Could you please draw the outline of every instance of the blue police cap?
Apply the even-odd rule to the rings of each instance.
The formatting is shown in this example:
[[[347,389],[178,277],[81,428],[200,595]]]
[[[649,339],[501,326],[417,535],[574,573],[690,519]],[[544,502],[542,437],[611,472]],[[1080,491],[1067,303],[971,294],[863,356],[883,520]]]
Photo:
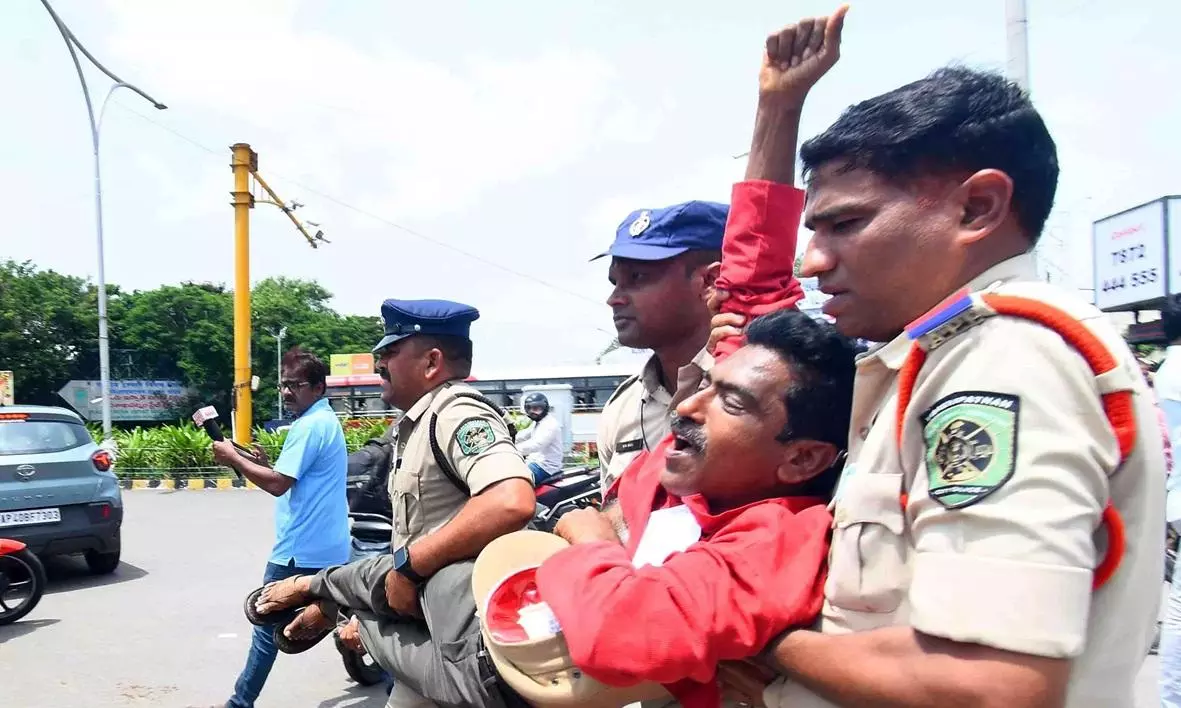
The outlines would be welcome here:
[[[692,250],[721,250],[729,205],[703,201],[691,201],[659,209],[633,211],[619,226],[615,240],[609,249],[592,260],[607,256],[652,261],[668,259]]]
[[[381,313],[384,325],[385,335],[373,350],[376,353],[400,340],[418,334],[447,335],[469,339],[470,324],[481,316],[476,308],[460,303],[443,300],[403,300],[389,299],[382,304]]]

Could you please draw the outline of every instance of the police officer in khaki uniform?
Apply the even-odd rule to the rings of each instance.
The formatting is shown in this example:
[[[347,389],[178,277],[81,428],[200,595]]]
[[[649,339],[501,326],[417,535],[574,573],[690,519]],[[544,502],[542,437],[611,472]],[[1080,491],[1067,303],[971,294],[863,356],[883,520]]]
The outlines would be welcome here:
[[[823,706],[968,706],[1107,708],[1132,706],[1134,680],[1152,640],[1162,574],[1164,457],[1151,396],[1128,348],[1102,314],[1072,294],[1038,281],[1032,251],[1051,208],[1058,174],[1055,144],[1026,94],[1000,76],[956,67],[849,108],[830,129],[803,145],[801,157],[808,175],[807,225],[815,231],[800,270],[833,296],[823,308],[845,334],[884,343],[858,361],[848,462],[832,506],[835,519],[824,609],[816,630],[792,631],[768,649],[783,675],[764,693],[767,705],[800,708]],[[733,316],[718,315],[713,338],[732,335]],[[764,76],[773,80],[777,67],[764,65]]]
[[[476,640],[478,629],[470,582],[472,561],[489,541],[526,526],[535,509],[532,475],[513,443],[506,422],[497,407],[463,382],[470,375],[472,354],[469,326],[480,315],[474,307],[441,300],[388,300],[381,306],[386,335],[374,349],[383,383],[382,400],[405,412],[397,427],[396,460],[388,481],[394,516],[393,553],[355,562],[264,589],[256,607],[261,615],[321,598],[356,610],[362,647],[396,678],[390,706],[430,706],[435,702],[447,705],[502,705],[491,666]],[[286,629],[296,639],[319,640],[331,627],[332,607],[315,603]]]
[[[683,390],[692,394],[703,373],[712,367],[712,357],[703,349],[709,335],[710,314],[706,303],[718,271],[728,207],[718,203],[694,201],[658,209],[633,211],[618,227],[615,240],[609,249],[595,258],[612,257],[608,276],[614,288],[608,299],[621,346],[654,350],[641,373],[626,380],[608,400],[601,415],[597,443],[604,493],[640,451],[653,449],[669,432],[670,411],[683,395],[674,400],[674,393]]]

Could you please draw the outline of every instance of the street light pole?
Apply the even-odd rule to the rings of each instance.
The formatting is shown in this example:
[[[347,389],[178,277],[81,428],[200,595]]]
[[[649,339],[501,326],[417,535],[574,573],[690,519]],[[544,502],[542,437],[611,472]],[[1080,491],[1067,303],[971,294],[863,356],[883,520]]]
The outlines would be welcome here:
[[[282,385],[282,378],[281,374],[282,368],[282,342],[288,329],[283,325],[277,333],[273,331],[269,332],[277,339],[277,353],[276,368],[278,392],[277,409],[277,420],[282,420],[283,414]]]
[[[1026,0],[1006,0],[1006,33],[1007,75],[1027,94],[1030,90],[1028,54],[1028,22],[1026,6]]]
[[[113,93],[120,88],[126,88],[141,96],[159,110],[168,108],[134,85],[123,81],[97,61],[77,39],[52,8],[47,0],[41,0],[60,32],[73,60],[83,91],[91,132],[93,157],[95,214],[97,257],[97,280],[100,375],[102,420],[104,439],[109,440],[112,436],[110,389],[109,329],[107,314],[107,298],[105,276],[100,150],[100,128],[105,109]],[[80,51],[91,63],[114,82],[104,97],[96,117],[85,76],[76,49]]]

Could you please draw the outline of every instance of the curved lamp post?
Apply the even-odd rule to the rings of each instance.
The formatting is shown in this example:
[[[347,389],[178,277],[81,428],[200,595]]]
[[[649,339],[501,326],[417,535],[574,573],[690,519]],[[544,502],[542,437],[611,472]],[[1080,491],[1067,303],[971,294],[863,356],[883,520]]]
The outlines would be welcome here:
[[[103,237],[102,195],[99,145],[101,122],[110,98],[117,89],[127,88],[152,104],[156,109],[163,110],[168,108],[137,87],[122,80],[101,64],[77,39],[52,8],[47,0],[41,0],[65,41],[78,74],[85,100],[91,132],[93,156],[96,239],[98,262],[97,275],[100,373],[102,421],[104,439],[110,439],[112,432],[110,393],[109,332],[107,316],[107,299],[105,277],[105,263]],[[91,63],[114,82],[105,95],[96,116],[87,83],[78,55],[79,50]]]

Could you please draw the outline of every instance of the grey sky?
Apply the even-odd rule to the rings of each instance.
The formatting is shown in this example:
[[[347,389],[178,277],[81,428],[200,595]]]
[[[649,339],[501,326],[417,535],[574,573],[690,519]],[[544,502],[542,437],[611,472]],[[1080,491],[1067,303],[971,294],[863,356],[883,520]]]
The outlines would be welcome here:
[[[261,171],[285,199],[306,203],[305,217],[322,223],[331,244],[313,252],[276,209],[261,206],[253,212],[253,279],[274,275],[316,278],[334,293],[338,311],[374,315],[385,297],[442,297],[476,304],[484,314],[475,327],[478,367],[589,362],[612,336],[605,262],[587,263],[610,242],[616,225],[630,210],[692,199],[725,200],[745,164],[731,157],[747,149],[762,39],[768,32],[803,15],[830,12],[836,2],[567,2],[457,3],[123,0],[56,0],[55,7],[84,43],[109,66],[171,107],[162,113],[123,91],[108,110],[103,134],[108,280],[134,289],[190,280],[233,281],[230,143],[247,141],[259,152]],[[1029,0],[1032,91],[1058,143],[1064,173],[1045,245],[1052,275],[1090,288],[1090,221],[1167,193],[1181,193],[1181,142],[1180,51],[1181,3],[1167,0]],[[89,142],[81,96],[66,49],[39,2],[8,0],[0,5],[0,53],[6,109],[0,116],[0,189],[6,209],[0,255],[83,276],[95,274]],[[1004,67],[1004,0],[949,3],[924,0],[861,0],[849,12],[842,62],[810,97],[803,134],[820,132],[849,103],[892,88],[952,61],[993,68]],[[93,73],[95,91],[105,93],[105,80]]]

